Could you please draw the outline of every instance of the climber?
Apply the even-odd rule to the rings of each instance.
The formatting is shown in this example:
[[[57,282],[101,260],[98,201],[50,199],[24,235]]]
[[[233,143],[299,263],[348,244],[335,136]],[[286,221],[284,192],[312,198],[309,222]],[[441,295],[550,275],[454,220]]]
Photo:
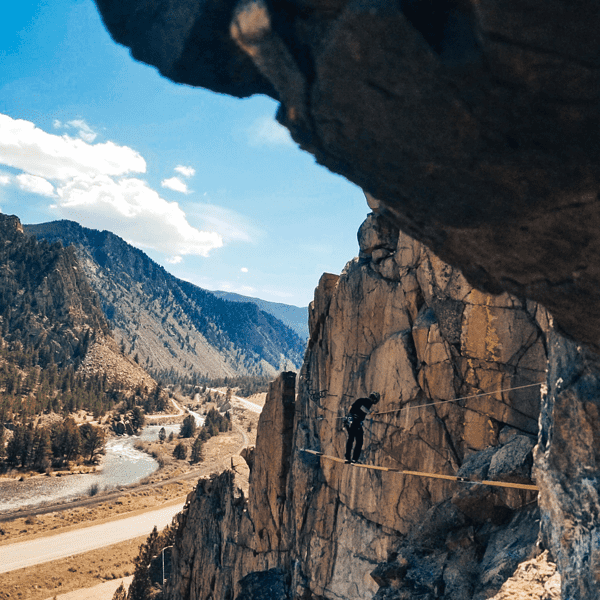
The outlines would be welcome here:
[[[365,418],[370,411],[373,405],[378,404],[381,395],[377,392],[372,392],[368,398],[359,398],[351,406],[348,416],[344,418],[343,424],[347,431],[349,436],[346,446],[345,458],[347,463],[355,463],[359,461],[363,443],[363,429],[362,424]],[[352,450],[354,444],[354,452]]]

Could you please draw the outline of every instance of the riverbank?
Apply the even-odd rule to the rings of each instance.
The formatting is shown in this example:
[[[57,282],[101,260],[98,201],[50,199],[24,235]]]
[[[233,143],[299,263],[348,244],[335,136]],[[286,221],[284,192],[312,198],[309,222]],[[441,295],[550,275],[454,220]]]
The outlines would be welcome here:
[[[86,526],[114,516],[141,509],[146,510],[157,507],[169,501],[186,495],[194,488],[199,477],[217,471],[230,465],[232,456],[239,454],[242,447],[248,444],[253,437],[253,433],[244,431],[250,424],[244,419],[242,428],[234,420],[234,430],[209,439],[204,446],[205,459],[197,465],[190,465],[188,461],[179,461],[172,457],[173,448],[179,440],[175,437],[172,443],[166,442],[162,445],[156,444],[162,451],[158,459],[165,465],[135,486],[114,491],[106,498],[103,494],[49,508],[53,511],[42,515],[37,507],[21,512],[7,521],[0,522],[0,545],[28,539],[51,533],[58,533],[74,527]]]
[[[40,516],[20,518],[0,524],[4,534],[0,536],[0,545],[64,532],[110,521],[125,516],[132,516],[170,503],[184,500],[188,493],[195,488],[198,478],[220,470],[242,459],[237,455],[242,447],[243,435],[237,425],[235,430],[207,440],[205,447],[205,461],[192,473],[193,479],[162,485],[158,481],[152,489],[122,491],[119,498],[90,507],[73,508]],[[141,543],[145,541],[144,537],[72,557],[0,575],[0,600],[42,600],[77,589],[90,587],[102,582],[125,577],[133,573],[133,560],[137,554]]]
[[[47,514],[28,514],[0,523],[0,545],[51,535],[85,527],[150,510],[184,498],[194,489],[199,478],[238,464],[240,451],[245,446],[254,444],[257,424],[259,415],[251,411],[234,410],[232,431],[211,438],[204,444],[204,461],[191,470],[188,461],[174,461],[151,475],[145,484],[115,492],[109,500],[101,496],[82,500],[89,505],[77,506],[73,503],[59,507]],[[106,581],[113,581],[133,574],[133,560],[138,554],[140,544],[145,541],[144,537],[72,557],[0,575],[0,600],[44,600],[82,588],[89,588]],[[164,446],[164,453],[172,452],[171,446]],[[81,589],[81,596],[85,597],[86,591]]]

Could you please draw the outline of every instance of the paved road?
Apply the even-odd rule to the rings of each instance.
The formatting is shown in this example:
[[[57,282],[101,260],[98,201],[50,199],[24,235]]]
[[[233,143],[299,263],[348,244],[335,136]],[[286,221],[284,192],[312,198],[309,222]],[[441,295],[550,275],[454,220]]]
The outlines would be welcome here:
[[[264,408],[257,404],[251,402],[243,398],[237,396],[233,396],[232,399],[235,402],[242,405],[245,408],[253,412],[260,414]]]
[[[240,405],[244,408],[253,412],[260,414],[263,410],[263,406],[251,402],[244,398],[238,396],[232,395],[231,399],[232,403]],[[216,388],[206,388],[209,390],[217,393],[223,396],[226,394],[220,390]]]
[[[0,573],[7,572],[63,558],[118,543],[141,536],[149,534],[155,525],[160,530],[170,523],[174,515],[183,509],[183,503],[178,503],[158,510],[150,511],[137,516],[120,519],[103,524],[84,528],[57,535],[38,538],[33,540],[0,546]]]

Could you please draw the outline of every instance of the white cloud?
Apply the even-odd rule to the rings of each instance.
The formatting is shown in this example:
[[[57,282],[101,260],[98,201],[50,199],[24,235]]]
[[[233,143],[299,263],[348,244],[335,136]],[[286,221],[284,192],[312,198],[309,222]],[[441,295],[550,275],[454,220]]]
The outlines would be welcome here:
[[[261,146],[282,147],[280,146],[294,147],[295,144],[286,128],[281,125],[271,117],[260,117],[254,121],[248,130],[249,142],[250,146]]]
[[[172,177],[172,178],[161,180],[161,186],[176,191],[186,194],[189,194],[190,192],[187,186],[187,184],[177,177]]]
[[[196,172],[194,168],[189,166],[177,165],[174,170],[183,176],[188,178],[194,176]]]
[[[162,198],[142,180],[135,178],[125,178],[115,181],[106,175],[90,178],[78,178],[58,188],[59,201],[52,207],[64,218],[70,218],[94,228],[105,228],[119,235],[137,247],[150,248],[172,256],[185,255],[194,255],[207,256],[210,251],[223,245],[222,236],[214,232],[200,231],[190,225],[185,214],[176,202],[168,202]]]
[[[194,219],[199,220],[202,228],[218,232],[227,241],[233,241],[250,242],[262,235],[261,231],[250,222],[248,218],[230,209],[216,205],[207,203],[195,203],[193,207],[193,213]]]
[[[248,269],[246,267],[242,267],[240,270],[242,271],[240,272],[247,273],[248,273]]]
[[[134,245],[166,254],[172,264],[178,264],[185,255],[207,256],[210,251],[223,245],[223,236],[210,227],[203,231],[190,225],[187,216],[177,203],[165,200],[143,180],[127,175],[146,171],[146,163],[142,156],[131,148],[110,142],[95,144],[88,143],[84,140],[47,133],[28,121],[13,119],[0,113],[0,163],[22,171],[17,177],[0,171],[0,184],[5,185],[14,181],[22,190],[55,198],[54,203],[50,206],[59,218],[69,218],[91,228],[110,230]],[[84,131],[85,122],[74,121],[70,123]]]
[[[170,264],[180,264],[182,261],[183,260],[181,256],[174,256],[170,258],[165,259],[167,260],[165,261]]]
[[[80,119],[67,122],[66,126],[78,129],[78,134],[80,138],[87,142],[91,143],[96,139],[97,135],[85,121]]]
[[[27,174],[21,174],[16,176],[17,183],[22,190],[49,197],[55,197],[54,187],[50,182],[43,178],[38,176]]]
[[[146,171],[146,163],[140,154],[126,146],[119,146],[111,142],[92,145],[82,140],[47,133],[28,121],[13,119],[0,113],[0,163],[49,180],[59,180],[64,181],[79,176],[110,175],[115,176],[130,173],[142,173]]]
[[[61,121],[57,119],[54,119],[53,123],[53,127],[57,129],[63,127],[63,125]]]

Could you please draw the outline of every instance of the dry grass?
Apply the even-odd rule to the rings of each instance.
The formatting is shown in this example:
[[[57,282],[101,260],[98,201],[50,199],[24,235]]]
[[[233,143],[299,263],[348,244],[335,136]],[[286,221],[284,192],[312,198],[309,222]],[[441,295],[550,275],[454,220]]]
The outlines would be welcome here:
[[[71,591],[93,586],[102,582],[127,576],[133,573],[133,560],[138,554],[140,545],[145,541],[147,535],[132,540],[68,558],[6,573],[0,575],[0,600],[44,600]]]
[[[84,507],[41,515],[15,519],[0,524],[0,545],[24,541],[44,535],[60,533],[79,528],[112,520],[115,516],[127,513],[131,516],[136,513],[160,507],[173,500],[183,498],[195,487],[196,480],[188,480],[174,483],[148,490],[138,492],[134,491],[125,493],[117,499],[90,507]]]

